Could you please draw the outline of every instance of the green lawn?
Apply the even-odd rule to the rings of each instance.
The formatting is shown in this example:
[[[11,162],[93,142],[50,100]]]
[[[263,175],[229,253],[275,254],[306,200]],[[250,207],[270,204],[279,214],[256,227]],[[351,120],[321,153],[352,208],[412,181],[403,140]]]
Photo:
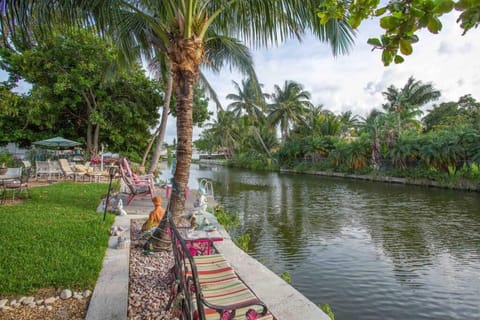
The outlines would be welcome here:
[[[95,212],[102,196],[107,193],[108,184],[91,184],[63,182],[57,184],[29,189],[30,198],[22,204],[11,206],[0,206],[0,296],[34,293],[37,288],[48,288],[93,289],[101,268],[104,255],[108,244],[109,230],[114,220],[114,215],[108,214],[106,222],[103,222],[103,215]]]

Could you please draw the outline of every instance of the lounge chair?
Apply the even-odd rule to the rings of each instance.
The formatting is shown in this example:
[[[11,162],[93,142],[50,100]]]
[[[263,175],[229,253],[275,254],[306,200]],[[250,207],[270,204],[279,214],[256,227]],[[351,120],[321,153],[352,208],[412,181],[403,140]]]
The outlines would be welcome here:
[[[128,158],[121,158],[119,164],[120,174],[122,177],[125,176],[129,178],[133,184],[137,186],[142,186],[147,185],[152,189],[150,190],[154,190],[154,184],[153,175],[150,174],[138,176],[132,171],[129,163],[127,159]]]
[[[79,171],[78,172],[73,170],[66,159],[59,159],[58,162],[63,173],[64,178],[66,179],[70,178],[77,182],[77,177],[84,177],[86,173]]]
[[[135,198],[145,196],[149,196],[153,199],[154,195],[154,191],[153,187],[149,184],[136,184],[131,178],[124,175],[121,176],[121,177],[124,183],[128,188],[129,193],[127,203],[128,206]]]
[[[48,161],[35,161],[35,177],[37,178],[41,178],[49,175],[50,174]]]

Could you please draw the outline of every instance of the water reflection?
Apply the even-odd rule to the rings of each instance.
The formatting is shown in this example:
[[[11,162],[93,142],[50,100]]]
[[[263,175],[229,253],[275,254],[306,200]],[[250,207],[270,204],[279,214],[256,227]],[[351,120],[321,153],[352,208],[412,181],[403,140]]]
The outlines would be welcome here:
[[[194,166],[190,178],[195,189],[198,176],[213,179],[217,200],[229,210],[240,213],[242,231],[251,234],[251,254],[279,274],[288,270],[292,277],[292,284],[315,303],[330,303],[338,319],[480,319],[480,195],[475,193],[300,175],[269,173],[257,173],[220,167],[215,168]]]

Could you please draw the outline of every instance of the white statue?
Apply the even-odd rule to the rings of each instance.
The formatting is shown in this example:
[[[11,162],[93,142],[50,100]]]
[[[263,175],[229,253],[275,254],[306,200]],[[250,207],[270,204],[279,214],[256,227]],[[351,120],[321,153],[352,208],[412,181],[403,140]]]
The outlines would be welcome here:
[[[198,193],[199,195],[197,199],[194,204],[194,207],[201,213],[205,213],[207,209],[208,203],[207,197],[205,196],[205,192],[203,188],[199,188]]]
[[[127,213],[123,208],[123,204],[122,199],[119,199],[117,205],[117,214],[121,216],[123,216],[127,215]]]

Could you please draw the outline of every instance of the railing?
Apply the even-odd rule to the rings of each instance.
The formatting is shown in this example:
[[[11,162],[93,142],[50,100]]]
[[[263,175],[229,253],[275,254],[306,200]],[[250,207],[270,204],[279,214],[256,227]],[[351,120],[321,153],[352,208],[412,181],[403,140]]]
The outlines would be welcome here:
[[[200,180],[199,185],[204,191],[206,196],[214,198],[214,193],[212,181],[204,178]]]

